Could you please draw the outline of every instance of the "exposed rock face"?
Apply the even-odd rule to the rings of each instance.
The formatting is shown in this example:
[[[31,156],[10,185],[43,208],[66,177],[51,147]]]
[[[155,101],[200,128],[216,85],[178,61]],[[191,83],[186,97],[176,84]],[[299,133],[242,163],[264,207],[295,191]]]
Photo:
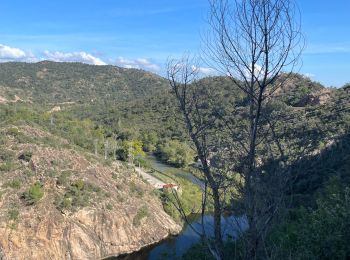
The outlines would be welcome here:
[[[133,212],[132,209],[117,208],[111,211],[92,209],[94,208],[83,209],[70,216],[59,215],[54,209],[40,209],[47,212],[45,215],[38,214],[37,209],[31,211],[21,215],[21,222],[14,231],[4,223],[0,226],[1,237],[0,243],[3,253],[3,259],[98,259],[103,257],[136,251],[144,246],[157,242],[166,237],[171,233],[175,233],[179,231],[179,227],[157,205],[150,208],[151,215],[144,220],[140,227],[133,227],[133,215],[127,211]],[[130,208],[137,208],[137,206],[130,205]]]
[[[296,105],[298,107],[304,107],[308,105],[314,106],[317,105],[322,105],[328,102],[329,99],[330,101],[331,95],[331,91],[328,89],[324,89],[317,92],[308,94],[303,97]]]
[[[0,199],[0,259],[12,260],[23,259],[95,259],[132,252],[150,244],[156,243],[169,235],[178,233],[181,228],[170,216],[165,213],[158,197],[154,195],[151,187],[145,183],[129,169],[119,163],[113,165],[118,167],[105,166],[97,162],[92,154],[90,159],[82,154],[68,149],[60,149],[34,144],[10,144],[6,145],[18,154],[24,151],[32,151],[32,156],[30,162],[20,162],[22,166],[12,172],[4,173],[0,180],[0,191],[2,195]],[[71,184],[77,181],[98,187],[87,199],[89,205],[66,209],[58,207],[58,201],[64,197]],[[20,196],[32,184],[38,181],[43,185],[44,196],[35,205],[27,205]],[[70,170],[71,174],[66,184],[57,184],[57,180],[63,171]],[[16,189],[6,186],[6,182],[14,179],[21,179],[21,187]],[[146,208],[147,212],[139,218],[140,222],[134,222],[141,208]],[[9,212],[14,209],[18,211],[18,217],[9,217]],[[19,130],[23,132],[29,130],[25,128]],[[41,132],[35,136],[45,135]]]

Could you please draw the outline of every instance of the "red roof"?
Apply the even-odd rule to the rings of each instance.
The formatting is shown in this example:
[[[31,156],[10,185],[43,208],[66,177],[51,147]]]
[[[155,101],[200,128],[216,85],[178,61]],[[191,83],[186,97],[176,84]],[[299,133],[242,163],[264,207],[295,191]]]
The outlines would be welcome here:
[[[178,186],[175,184],[169,183],[171,184],[167,184],[163,185],[163,188],[173,188]]]

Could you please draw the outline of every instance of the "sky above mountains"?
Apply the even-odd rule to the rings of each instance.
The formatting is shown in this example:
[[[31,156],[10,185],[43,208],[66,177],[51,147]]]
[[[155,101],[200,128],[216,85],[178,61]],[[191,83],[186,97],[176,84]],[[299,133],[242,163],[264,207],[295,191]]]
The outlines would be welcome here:
[[[33,62],[42,60],[65,61],[77,61],[98,65],[111,64],[129,68],[142,68],[162,75],[164,71],[164,65],[169,56],[178,57],[186,52],[199,54],[201,47],[201,37],[207,29],[206,19],[208,10],[208,0],[130,0],[126,1],[114,0],[50,0],[2,0],[0,12],[0,61],[22,61]],[[335,86],[339,87],[350,81],[350,28],[348,18],[350,11],[350,0],[344,0],[297,0],[302,15],[302,28],[307,44],[302,57],[303,65],[300,72],[328,86]],[[211,69],[203,68],[203,72],[211,73]]]

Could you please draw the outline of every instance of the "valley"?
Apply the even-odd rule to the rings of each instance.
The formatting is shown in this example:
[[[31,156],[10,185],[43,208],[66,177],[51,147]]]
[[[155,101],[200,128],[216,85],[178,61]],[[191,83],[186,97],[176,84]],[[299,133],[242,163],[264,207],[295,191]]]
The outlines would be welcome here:
[[[96,66],[74,63],[39,62],[30,64],[20,63],[0,63],[0,130],[1,134],[0,179],[0,259],[47,259],[96,259],[128,254],[146,248],[140,252],[121,259],[158,259],[163,248],[171,259],[173,253],[188,257],[181,248],[184,242],[190,254],[197,252],[199,238],[185,222],[175,205],[178,198],[181,203],[184,214],[190,218],[198,215],[190,222],[199,228],[202,194],[206,187],[200,168],[193,165],[196,160],[192,143],[172,95],[166,79],[144,71],[123,69],[110,66]],[[324,192],[335,177],[344,183],[348,183],[348,141],[350,98],[348,85],[338,89],[327,88],[299,74],[294,74],[277,95],[274,105],[289,115],[288,119],[277,125],[277,134],[285,137],[285,143],[297,150],[302,146],[308,147],[304,161],[300,161],[291,168],[297,176],[293,184],[293,209],[298,211],[302,207],[316,207],[318,194]],[[246,105],[243,94],[222,77],[208,77],[200,80],[217,91],[221,104],[233,102],[243,109]],[[240,199],[238,195],[233,202],[230,197],[223,199],[224,209],[230,214],[243,215],[236,209]],[[206,221],[212,221],[213,202],[209,199],[204,213]],[[174,184],[181,190],[176,197],[170,189],[154,189],[165,184]],[[339,160],[331,164],[326,162],[332,152]],[[231,189],[229,194],[236,194],[237,190]],[[285,226],[275,226],[281,229]]]

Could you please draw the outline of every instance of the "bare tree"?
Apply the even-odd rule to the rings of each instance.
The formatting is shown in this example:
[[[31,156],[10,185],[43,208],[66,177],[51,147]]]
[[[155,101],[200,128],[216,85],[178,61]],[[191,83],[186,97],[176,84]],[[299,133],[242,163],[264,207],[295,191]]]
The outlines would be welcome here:
[[[246,252],[242,257],[249,259],[257,258],[259,252],[264,250],[265,237],[272,222],[279,212],[284,199],[283,194],[289,179],[286,149],[280,139],[276,129],[283,126],[285,115],[274,107],[274,93],[282,86],[298,63],[303,44],[303,40],[298,22],[296,8],[292,0],[210,0],[210,22],[211,30],[206,40],[206,61],[232,81],[232,91],[244,93],[246,105],[229,104],[223,107],[218,100],[216,91],[202,86],[203,82],[196,80],[198,71],[188,58],[168,63],[168,78],[184,117],[185,123],[203,166],[203,172],[211,190],[214,203],[214,212],[215,246],[210,250],[217,259],[224,259],[220,221],[223,197],[227,194],[229,186],[235,187],[242,197],[244,211],[248,218],[249,230],[244,238]],[[222,141],[218,146],[218,132]],[[241,178],[236,178],[234,172],[238,173]]]
[[[291,72],[297,64],[301,51],[302,36],[300,32],[300,26],[296,18],[297,14],[295,6],[292,0],[212,0],[211,5],[210,22],[212,34],[208,36],[207,44],[210,58],[215,62],[216,67],[221,69],[247,97],[249,109],[248,120],[245,142],[239,142],[246,154],[241,171],[244,181],[242,192],[244,199],[244,209],[248,218],[250,235],[248,237],[246,258],[256,258],[258,251],[262,245],[264,233],[278,208],[280,201],[277,197],[281,195],[281,189],[287,182],[284,177],[278,189],[269,196],[266,195],[267,190],[262,187],[263,170],[258,160],[263,157],[279,161],[280,166],[287,161],[280,142],[275,135],[275,122],[271,122],[273,118],[267,110],[275,91],[283,85],[283,80],[277,80],[283,72]],[[272,153],[271,143],[276,146],[279,153],[278,157]],[[268,174],[273,175],[283,170],[279,169],[269,170]],[[268,152],[268,156],[260,154],[261,151]],[[284,80],[289,77],[286,73]],[[277,174],[280,179],[283,177]],[[262,198],[266,198],[265,202]]]
[[[209,88],[202,88],[198,81],[198,67],[193,64],[196,63],[187,56],[178,61],[174,60],[169,61],[167,70],[168,74],[168,78],[174,94],[178,102],[179,107],[183,115],[184,121],[189,134],[195,146],[198,157],[201,162],[205,179],[211,189],[214,208],[214,245],[208,244],[210,250],[217,259],[223,259],[223,244],[221,228],[222,198],[221,193],[221,189],[225,179],[225,174],[222,173],[222,169],[212,167],[210,164],[210,157],[215,146],[213,137],[216,130],[216,125],[218,118],[211,112],[210,105],[212,97]],[[207,194],[207,188],[203,197],[204,202],[202,206],[202,216],[205,209]],[[180,211],[182,207],[178,207]]]

